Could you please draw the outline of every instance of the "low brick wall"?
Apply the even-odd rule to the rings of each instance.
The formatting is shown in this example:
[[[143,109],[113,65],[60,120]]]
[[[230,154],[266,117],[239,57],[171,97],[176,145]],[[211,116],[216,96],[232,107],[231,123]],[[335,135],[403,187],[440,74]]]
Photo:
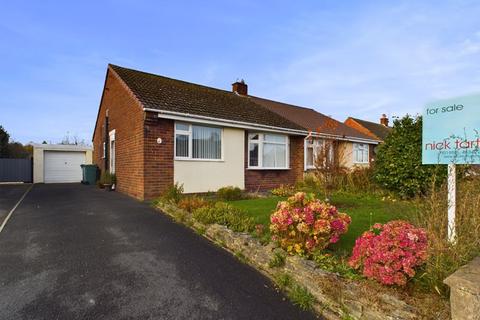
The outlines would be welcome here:
[[[336,274],[319,269],[314,262],[297,256],[287,256],[284,266],[271,268],[269,264],[278,249],[272,244],[262,245],[259,240],[246,233],[233,232],[226,227],[217,224],[209,225],[204,225],[194,220],[188,212],[171,205],[160,204],[156,207],[175,219],[193,228],[206,237],[238,256],[244,257],[245,262],[254,267],[274,281],[281,274],[289,274],[296,283],[306,288],[317,300],[314,306],[315,311],[328,319],[338,320],[347,318],[356,319],[386,320],[391,319],[448,319],[448,311],[430,310],[420,310],[405,301],[399,296],[394,294],[392,290],[383,290],[381,285],[367,281],[355,281],[344,278]]]
[[[480,257],[477,257],[468,264],[462,267],[443,281],[451,288],[450,292],[451,314],[452,320],[480,320]]]

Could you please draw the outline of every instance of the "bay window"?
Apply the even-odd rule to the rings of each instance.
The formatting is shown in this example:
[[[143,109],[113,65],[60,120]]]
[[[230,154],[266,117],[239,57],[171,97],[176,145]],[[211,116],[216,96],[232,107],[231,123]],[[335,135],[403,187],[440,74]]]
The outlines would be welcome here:
[[[202,160],[222,160],[222,129],[218,128],[191,124],[180,122],[175,122],[175,158],[179,160],[197,159]]]
[[[354,163],[369,163],[369,148],[368,144],[354,143],[353,146]]]
[[[273,169],[288,169],[289,165],[288,136],[279,134],[261,133],[252,133],[248,135],[248,168]]]

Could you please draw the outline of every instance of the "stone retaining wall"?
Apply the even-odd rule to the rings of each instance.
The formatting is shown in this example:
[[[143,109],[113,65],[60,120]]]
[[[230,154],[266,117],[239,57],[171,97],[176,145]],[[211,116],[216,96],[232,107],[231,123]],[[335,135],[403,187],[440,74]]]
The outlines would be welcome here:
[[[449,277],[445,279],[444,283],[450,287],[450,299],[452,320],[480,320],[480,257],[477,257],[468,264],[459,269]]]
[[[199,231],[203,235],[245,260],[249,264],[274,281],[279,275],[287,273],[297,284],[306,288],[317,300],[313,309],[328,319],[353,319],[385,320],[392,319],[440,319],[433,315],[433,309],[431,316],[422,315],[418,309],[408,304],[399,297],[384,290],[379,290],[380,286],[364,281],[355,281],[346,279],[336,274],[319,269],[314,262],[297,256],[287,256],[285,260],[285,266],[270,268],[269,263],[275,255],[275,251],[280,249],[271,244],[263,245],[257,239],[246,233],[233,232],[226,227],[217,224],[209,225],[204,225],[195,221],[188,212],[171,205],[159,204],[158,208],[167,214]]]

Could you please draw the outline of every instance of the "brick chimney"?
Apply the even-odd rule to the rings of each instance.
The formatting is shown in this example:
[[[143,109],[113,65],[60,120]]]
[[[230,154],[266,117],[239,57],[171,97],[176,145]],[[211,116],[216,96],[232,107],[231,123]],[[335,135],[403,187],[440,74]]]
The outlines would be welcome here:
[[[248,95],[248,87],[244,80],[242,79],[240,80],[238,82],[238,80],[234,83],[232,85],[232,91],[240,95],[244,95],[244,96]]]
[[[380,119],[380,124],[384,125],[384,126],[388,127],[389,121],[388,116],[387,118],[386,114],[382,114],[382,117]]]

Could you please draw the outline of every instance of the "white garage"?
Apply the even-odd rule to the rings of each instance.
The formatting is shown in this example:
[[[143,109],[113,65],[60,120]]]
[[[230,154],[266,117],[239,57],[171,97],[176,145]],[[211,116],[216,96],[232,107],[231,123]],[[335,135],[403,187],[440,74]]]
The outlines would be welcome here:
[[[74,183],[82,181],[82,171],[80,166],[83,164],[92,164],[92,150],[90,147],[70,145],[35,144],[33,153],[34,169],[34,183]]]

